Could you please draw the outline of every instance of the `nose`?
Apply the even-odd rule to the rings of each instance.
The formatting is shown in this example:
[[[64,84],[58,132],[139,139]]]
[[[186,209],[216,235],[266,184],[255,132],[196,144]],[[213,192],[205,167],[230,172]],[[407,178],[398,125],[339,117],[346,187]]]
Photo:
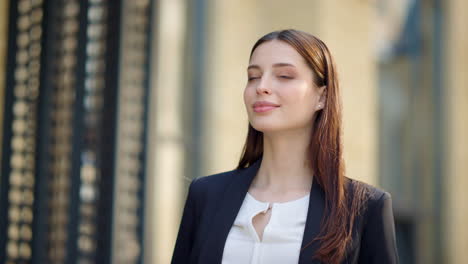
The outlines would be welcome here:
[[[271,84],[268,77],[265,75],[263,75],[260,79],[256,88],[257,95],[258,94],[271,94]]]

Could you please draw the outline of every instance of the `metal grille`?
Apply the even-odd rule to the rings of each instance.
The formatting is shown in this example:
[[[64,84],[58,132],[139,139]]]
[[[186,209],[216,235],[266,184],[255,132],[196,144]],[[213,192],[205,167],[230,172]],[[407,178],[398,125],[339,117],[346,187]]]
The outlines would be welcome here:
[[[117,142],[116,175],[116,192],[114,210],[114,225],[113,262],[125,264],[138,263],[141,259],[143,246],[141,230],[142,226],[142,211],[143,203],[142,199],[143,185],[142,171],[144,166],[142,161],[144,152],[145,109],[147,93],[147,71],[148,43],[149,39],[148,32],[150,2],[146,0],[134,1],[128,0],[123,2],[123,8],[125,12],[122,23],[122,39],[119,90],[119,113]]]
[[[30,263],[32,254],[31,243],[33,235],[32,231],[35,173],[35,157],[37,117],[37,109],[40,79],[40,72],[41,64],[40,60],[41,52],[43,6],[41,0],[22,0],[17,3],[18,17],[16,25],[18,33],[16,40],[17,49],[16,54],[16,66],[14,72],[14,96],[10,163],[11,169],[9,175],[10,187],[8,193],[8,214],[6,256],[6,264],[19,263]]]
[[[4,142],[0,183],[0,263],[11,264],[35,263],[72,264],[142,263],[144,202],[143,198],[147,104],[151,0],[123,0],[119,1],[97,0],[11,0],[12,7],[9,38],[4,132],[1,138]]]
[[[70,199],[69,195],[71,186],[72,152],[73,108],[75,102],[75,95],[77,59],[77,51],[78,39],[80,6],[77,0],[61,0],[57,4],[63,12],[58,15],[58,19],[59,25],[56,50],[53,63],[54,75],[52,79],[53,89],[52,93],[53,97],[51,117],[52,121],[50,149],[50,178],[48,207],[50,211],[49,224],[50,230],[48,234],[49,245],[48,250],[48,263],[65,263],[67,252],[66,243],[69,236],[68,232]]]
[[[83,116],[84,120],[83,141],[80,152],[81,161],[79,195],[79,208],[78,237],[76,241],[78,250],[78,258],[77,263],[81,264],[96,263],[97,236],[98,224],[98,214],[99,186],[102,177],[101,173],[102,158],[100,154],[102,132],[103,107],[105,83],[106,58],[107,14],[107,1],[103,0],[90,0],[87,12],[88,25],[87,30],[86,56],[85,63],[85,88],[83,100],[84,111]]]

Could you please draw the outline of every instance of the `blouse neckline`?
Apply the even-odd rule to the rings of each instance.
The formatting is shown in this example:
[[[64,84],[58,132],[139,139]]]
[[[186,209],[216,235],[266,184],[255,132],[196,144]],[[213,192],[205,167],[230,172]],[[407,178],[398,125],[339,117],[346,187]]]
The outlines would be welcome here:
[[[261,201],[257,199],[252,195],[251,195],[248,191],[246,196],[250,199],[260,204],[277,205],[289,205],[299,203],[302,201],[308,200],[310,196],[310,193],[302,197],[292,200],[284,202],[271,202]]]

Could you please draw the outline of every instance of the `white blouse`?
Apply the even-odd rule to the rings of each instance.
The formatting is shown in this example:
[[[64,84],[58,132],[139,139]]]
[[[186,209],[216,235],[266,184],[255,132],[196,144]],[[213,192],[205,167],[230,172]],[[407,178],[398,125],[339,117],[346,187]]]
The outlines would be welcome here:
[[[282,203],[276,203],[262,202],[257,200],[251,195],[248,192],[245,198],[227,238],[223,253],[222,264],[296,264],[299,260],[299,256],[308,209],[310,194],[296,200]],[[270,219],[264,230],[262,239],[261,241],[253,225],[252,220],[255,216],[261,212],[266,212],[271,205],[271,214]]]

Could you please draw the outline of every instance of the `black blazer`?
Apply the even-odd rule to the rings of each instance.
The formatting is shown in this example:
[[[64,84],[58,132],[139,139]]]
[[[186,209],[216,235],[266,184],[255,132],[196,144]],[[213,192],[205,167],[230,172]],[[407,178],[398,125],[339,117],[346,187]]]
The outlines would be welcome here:
[[[252,181],[258,171],[261,159],[247,168],[225,172],[206,177],[196,178],[190,185],[171,264],[221,264],[226,239]],[[349,179],[349,184],[364,184],[370,193],[366,209],[355,221],[353,231],[353,242],[347,251],[346,258],[342,263],[376,263],[381,264],[392,263],[398,263],[398,257],[395,240],[394,221],[390,194],[369,185]],[[311,241],[317,236],[320,230],[320,224],[324,211],[324,192],[314,180],[311,189],[308,212],[298,264],[321,263],[317,260],[312,258],[319,246],[319,242],[315,242],[304,248]]]

